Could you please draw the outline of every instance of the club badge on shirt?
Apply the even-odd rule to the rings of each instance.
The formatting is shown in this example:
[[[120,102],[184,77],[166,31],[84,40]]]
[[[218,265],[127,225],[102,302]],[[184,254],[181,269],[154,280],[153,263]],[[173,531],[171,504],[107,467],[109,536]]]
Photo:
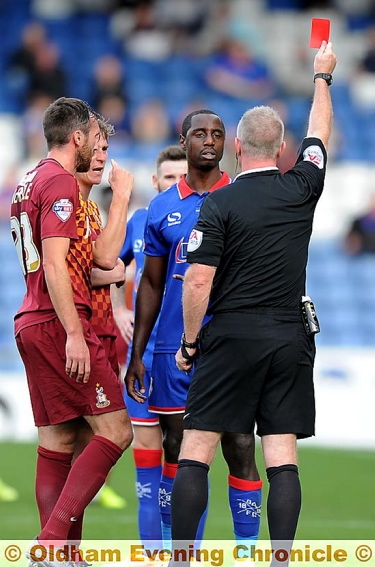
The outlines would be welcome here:
[[[203,234],[200,230],[193,229],[191,233],[190,232],[189,240],[187,248],[187,252],[193,252],[198,249],[202,242],[203,238]]]
[[[52,210],[61,221],[66,222],[70,217],[73,211],[73,206],[72,202],[68,199],[61,199],[59,200],[54,202],[52,206]]]

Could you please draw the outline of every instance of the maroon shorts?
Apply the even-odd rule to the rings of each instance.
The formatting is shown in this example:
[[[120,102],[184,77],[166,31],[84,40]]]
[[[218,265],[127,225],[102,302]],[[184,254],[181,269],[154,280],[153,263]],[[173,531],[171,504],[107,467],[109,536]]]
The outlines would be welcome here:
[[[113,370],[118,378],[120,377],[120,367],[119,363],[116,342],[116,338],[109,336],[97,336],[102,343],[105,350],[106,355],[110,363]]]
[[[17,345],[25,366],[35,424],[39,426],[55,425],[81,416],[92,415],[97,415],[126,408],[125,407],[119,381],[107,357],[105,349],[95,333],[89,321],[82,318],[81,320],[87,345],[90,351],[91,371],[89,380],[87,384],[78,383],[67,375],[65,371],[66,355],[65,351],[66,341],[66,333],[58,319],[25,328],[16,337]]]

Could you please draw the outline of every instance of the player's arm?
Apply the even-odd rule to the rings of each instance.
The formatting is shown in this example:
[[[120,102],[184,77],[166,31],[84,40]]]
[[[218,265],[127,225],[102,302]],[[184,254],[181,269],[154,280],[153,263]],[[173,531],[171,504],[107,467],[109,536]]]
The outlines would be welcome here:
[[[107,285],[114,284],[123,285],[125,282],[125,266],[122,260],[118,257],[115,267],[111,270],[103,270],[99,268],[93,268],[91,274],[91,282],[93,287],[101,287]]]
[[[69,376],[76,378],[76,382],[88,382],[90,371],[90,354],[85,340],[81,323],[75,306],[70,276],[66,264],[66,257],[69,249],[70,239],[62,237],[53,237],[43,239],[42,243],[43,261],[43,268],[48,291],[53,305],[59,319],[65,330],[67,335],[66,348],[66,371]]]
[[[146,256],[145,261],[144,268],[137,291],[132,349],[131,358],[125,378],[125,382],[127,389],[129,395],[137,401],[143,402],[145,398],[143,394],[145,391],[143,379],[144,369],[142,358],[154,326],[160,311],[164,292],[166,277],[168,257],[164,256],[160,257]],[[137,381],[139,385],[139,390],[135,389]]]
[[[112,200],[109,208],[108,217],[106,225],[95,241],[94,252],[94,261],[97,266],[106,270],[112,270],[115,266],[123,245],[126,233],[126,224],[128,212],[128,206],[134,183],[134,176],[121,167],[113,160],[111,160],[112,166],[108,180],[113,191]]]
[[[182,299],[183,307],[184,329],[184,337],[187,343],[193,344],[196,342],[208,305],[211,290],[216,268],[211,266],[195,263],[190,265],[185,274]],[[192,361],[183,356],[180,348],[176,355],[176,363],[180,370],[187,371],[191,369]],[[187,354],[193,357],[198,347],[190,348],[186,347]]]
[[[119,331],[126,344],[130,343],[133,337],[134,312],[132,309],[128,309],[126,305],[125,291],[124,287],[111,286],[111,299],[115,321]]]
[[[332,104],[329,86],[324,78],[316,78],[315,83],[314,95],[310,113],[308,126],[307,137],[314,137],[319,138],[327,150],[329,139],[331,134],[333,117]],[[324,73],[331,74],[335,68],[336,64],[336,57],[332,50],[332,43],[323,41],[321,47],[315,56],[314,65],[314,75],[317,73]]]

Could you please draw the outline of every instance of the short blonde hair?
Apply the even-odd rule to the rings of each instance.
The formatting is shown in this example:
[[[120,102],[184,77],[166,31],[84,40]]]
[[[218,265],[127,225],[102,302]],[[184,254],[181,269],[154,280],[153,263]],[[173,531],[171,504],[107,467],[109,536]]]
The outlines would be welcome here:
[[[270,107],[266,106],[257,106],[246,111],[241,118],[238,124],[236,137],[240,140],[243,152],[247,157],[256,158],[276,158],[284,137],[284,125],[280,116],[277,111]]]

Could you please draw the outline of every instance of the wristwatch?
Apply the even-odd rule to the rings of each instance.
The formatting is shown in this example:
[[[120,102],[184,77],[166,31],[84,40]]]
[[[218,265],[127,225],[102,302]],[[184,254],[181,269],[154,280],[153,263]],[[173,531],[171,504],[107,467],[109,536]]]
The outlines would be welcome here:
[[[314,83],[317,78],[320,78],[325,80],[328,86],[329,86],[332,84],[333,80],[332,74],[328,73],[316,73],[313,79]]]

